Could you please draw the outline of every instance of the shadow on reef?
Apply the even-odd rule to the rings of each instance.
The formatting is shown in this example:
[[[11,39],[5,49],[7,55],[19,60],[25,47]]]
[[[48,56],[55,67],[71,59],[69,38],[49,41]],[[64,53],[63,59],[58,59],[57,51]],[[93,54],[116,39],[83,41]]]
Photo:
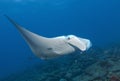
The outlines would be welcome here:
[[[1,81],[120,81],[120,45],[116,44],[117,45],[112,45],[108,47],[104,47],[103,49],[96,47],[91,48],[90,50],[81,54],[79,53],[68,55],[58,58],[44,61],[42,65],[36,65],[30,69],[27,70],[21,73],[18,73],[5,78],[2,80],[0,80]]]

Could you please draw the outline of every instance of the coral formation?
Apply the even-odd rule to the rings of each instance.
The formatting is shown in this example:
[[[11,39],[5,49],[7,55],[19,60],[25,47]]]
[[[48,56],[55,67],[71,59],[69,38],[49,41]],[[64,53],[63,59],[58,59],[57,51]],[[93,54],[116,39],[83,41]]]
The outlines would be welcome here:
[[[32,68],[25,71],[24,72],[15,74],[1,80],[0,81],[120,81],[120,46],[111,46],[113,47],[109,47],[102,49],[96,47],[92,48],[87,52],[85,52],[82,54],[80,54],[78,53],[65,56],[55,59],[45,61],[42,65],[37,65]]]

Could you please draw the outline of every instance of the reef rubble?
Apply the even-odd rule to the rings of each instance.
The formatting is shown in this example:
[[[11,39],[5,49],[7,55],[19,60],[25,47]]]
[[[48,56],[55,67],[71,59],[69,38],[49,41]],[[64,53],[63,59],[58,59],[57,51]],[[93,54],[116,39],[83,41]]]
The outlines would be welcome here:
[[[120,47],[119,45],[117,46],[113,46],[102,49],[96,47],[92,48],[87,52],[82,53],[84,54],[78,54],[80,53],[73,54],[58,58],[58,59],[49,60],[45,61],[43,65],[37,65],[32,68],[25,71],[21,73],[18,73],[14,75],[12,75],[1,80],[0,81],[120,81]]]

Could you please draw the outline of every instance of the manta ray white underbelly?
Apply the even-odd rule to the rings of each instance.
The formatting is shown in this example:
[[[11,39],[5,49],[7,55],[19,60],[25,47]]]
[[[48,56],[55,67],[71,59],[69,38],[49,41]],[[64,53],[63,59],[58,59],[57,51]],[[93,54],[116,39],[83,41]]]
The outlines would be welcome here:
[[[15,26],[22,35],[26,42],[27,42],[33,53],[42,59],[47,59],[52,58],[63,55],[72,53],[76,51],[76,48],[80,50],[81,51],[85,51],[91,47],[91,43],[90,40],[78,37],[74,35],[62,36],[55,37],[51,38],[47,38],[36,34],[22,27],[15,22],[10,18],[7,16],[6,16],[10,22],[14,25],[15,25]]]

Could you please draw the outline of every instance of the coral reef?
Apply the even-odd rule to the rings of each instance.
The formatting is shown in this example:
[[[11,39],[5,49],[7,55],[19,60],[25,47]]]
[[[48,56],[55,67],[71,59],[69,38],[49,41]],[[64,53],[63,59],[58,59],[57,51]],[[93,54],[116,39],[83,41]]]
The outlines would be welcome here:
[[[88,51],[81,54],[79,53],[68,55],[55,59],[48,60],[43,63],[45,64],[40,65],[36,65],[32,68],[25,71],[21,73],[18,73],[14,75],[12,75],[1,80],[0,81],[120,81],[120,46],[115,46],[117,45],[113,46],[102,49],[96,47],[92,48]]]

